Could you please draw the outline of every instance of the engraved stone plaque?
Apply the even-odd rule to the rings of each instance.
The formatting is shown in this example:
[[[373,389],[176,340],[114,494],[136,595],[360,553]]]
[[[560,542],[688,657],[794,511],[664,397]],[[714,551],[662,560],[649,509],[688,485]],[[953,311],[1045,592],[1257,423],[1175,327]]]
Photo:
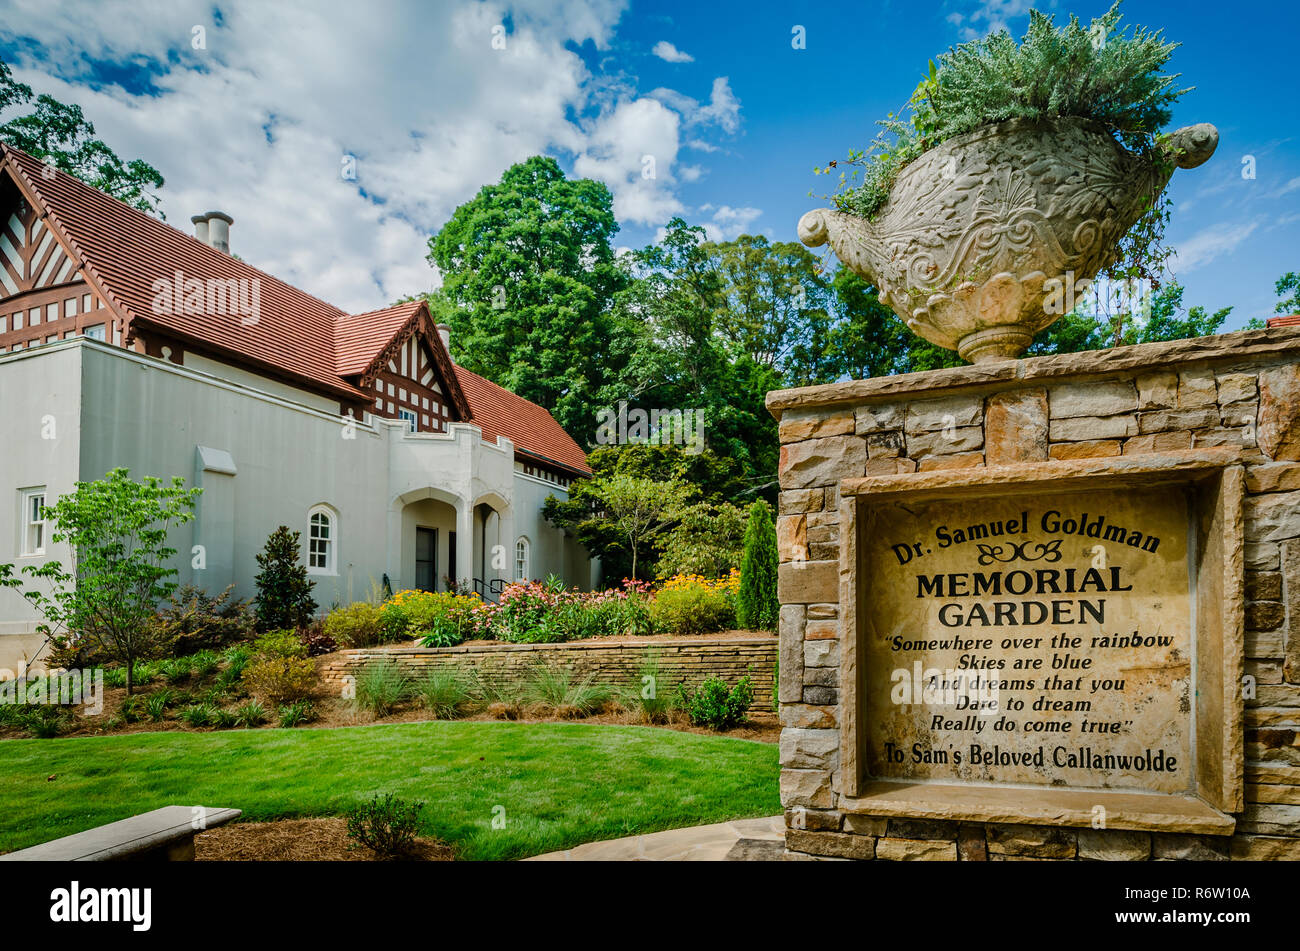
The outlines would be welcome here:
[[[862,589],[865,774],[873,779],[1020,784],[1187,793],[1195,786],[1192,684],[1194,675],[1194,532],[1189,532],[1190,492],[1181,486],[1155,487],[1117,487],[1084,492],[1003,494],[980,500],[904,500],[871,505],[864,514],[865,569],[871,581]]]

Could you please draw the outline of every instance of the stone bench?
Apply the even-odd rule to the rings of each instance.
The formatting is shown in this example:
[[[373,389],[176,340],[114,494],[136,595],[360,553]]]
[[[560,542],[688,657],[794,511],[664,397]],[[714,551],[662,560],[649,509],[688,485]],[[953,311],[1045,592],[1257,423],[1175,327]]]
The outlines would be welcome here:
[[[234,820],[241,815],[241,809],[189,807],[171,805],[0,856],[0,861],[107,861],[142,860],[192,861],[195,855],[194,837],[199,833]]]

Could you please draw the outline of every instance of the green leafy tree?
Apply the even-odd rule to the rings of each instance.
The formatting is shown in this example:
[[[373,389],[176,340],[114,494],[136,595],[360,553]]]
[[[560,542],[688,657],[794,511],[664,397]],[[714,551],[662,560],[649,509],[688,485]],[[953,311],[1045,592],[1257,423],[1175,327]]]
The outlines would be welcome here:
[[[707,421],[704,444],[719,455],[737,460],[746,478],[748,492],[760,491],[775,498],[775,475],[778,452],[776,424],[764,406],[767,391],[783,386],[783,369],[762,355],[763,318],[759,307],[729,334],[720,321],[728,311],[728,279],[721,266],[718,246],[707,242],[704,230],[674,217],[660,241],[630,255],[628,286],[614,300],[614,317],[620,328],[615,345],[625,349],[621,372],[601,393],[601,405],[612,406],[624,399],[637,406],[702,410]]]
[[[656,571],[658,577],[663,579],[683,572],[711,578],[721,577],[740,567],[746,523],[745,511],[729,502],[717,503],[698,502],[683,506],[676,514],[676,523],[664,536]]]
[[[707,449],[691,453],[678,445],[636,444],[598,447],[587,456],[594,478],[573,483],[565,500],[552,495],[544,502],[543,513],[550,522],[581,542],[588,552],[599,557],[606,585],[631,576],[632,553],[626,537],[614,522],[594,488],[603,478],[620,475],[666,483],[671,482],[689,485],[691,504],[718,506],[745,493],[747,482],[738,462]],[[649,541],[639,554],[639,561],[648,563],[661,554],[672,538],[671,533]]]
[[[287,628],[297,628],[309,623],[318,605],[312,597],[314,582],[309,580],[306,566],[301,563],[300,533],[282,525],[269,535],[263,552],[255,556],[260,570],[255,580],[258,593],[254,600],[257,617],[257,629],[262,632]]]
[[[631,578],[636,579],[640,552],[673,524],[676,514],[692,493],[691,487],[680,482],[661,482],[620,474],[590,481],[587,488],[609,520],[611,526],[625,541],[631,553]]]
[[[776,627],[779,611],[777,588],[778,554],[776,533],[770,508],[764,500],[757,500],[750,506],[748,523],[745,534],[739,591],[736,598],[737,623],[741,628],[772,630]]]
[[[165,625],[155,623],[156,606],[175,591],[177,570],[166,565],[178,551],[166,544],[170,528],[190,521],[201,488],[185,489],[181,477],[166,483],[152,476],[134,482],[125,468],[111,470],[103,480],[77,483],[75,489],[44,510],[54,543],[67,543],[71,554],[68,567],[55,560],[22,571],[48,584],[50,593],[32,589],[24,595],[46,618],[40,629],[55,639],[56,646],[87,650],[90,655],[117,661],[125,667],[127,692],[133,692],[134,662],[162,654],[172,636]]]
[[[624,281],[624,271],[616,264],[610,241],[618,229],[612,210],[612,197],[606,185],[589,179],[569,180],[553,158],[535,156],[506,170],[498,184],[484,186],[474,198],[457,208],[445,226],[430,239],[428,260],[443,274],[443,300],[451,305],[436,315],[452,326],[452,346],[457,363],[544,407],[580,442],[590,441],[595,429],[595,394],[612,378],[611,354],[619,352],[611,340],[616,330],[607,306]]]
[[[786,386],[801,386],[833,381],[836,377],[829,355],[830,306],[831,290],[818,257],[801,244],[789,242],[771,243],[763,236],[743,235],[732,242],[704,245],[703,252],[714,257],[721,282],[722,307],[716,318],[718,330],[735,354],[747,356],[754,364],[777,372]]]
[[[1290,315],[1300,313],[1300,273],[1292,271],[1285,274],[1276,281],[1275,288],[1277,295],[1280,299],[1275,308],[1275,314],[1284,315]]]
[[[1039,333],[1028,351],[1028,355],[1075,352],[1211,335],[1217,333],[1233,308],[1227,307],[1211,313],[1201,306],[1184,307],[1185,288],[1175,282],[1166,284],[1155,293],[1111,309],[1089,301]]]
[[[15,80],[8,65],[0,59],[0,111],[31,105],[31,111],[0,124],[0,141],[12,145],[45,162],[142,211],[158,214],[160,200],[155,192],[165,184],[162,175],[151,165],[139,159],[124,161],[102,141],[96,138],[93,124],[85,118],[80,106],[63,103],[46,94],[35,96],[29,86]]]

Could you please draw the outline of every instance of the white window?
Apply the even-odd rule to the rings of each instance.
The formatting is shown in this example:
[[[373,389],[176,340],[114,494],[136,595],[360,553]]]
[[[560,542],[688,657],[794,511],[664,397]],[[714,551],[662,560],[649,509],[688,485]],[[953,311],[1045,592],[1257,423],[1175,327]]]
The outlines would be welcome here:
[[[406,409],[398,409],[398,417],[403,420],[407,421],[409,431],[415,432],[418,429],[416,415],[413,411]]]
[[[105,326],[101,324],[84,328],[84,336],[89,339],[100,341],[105,341]]]
[[[21,552],[23,556],[37,556],[45,554],[48,528],[45,518],[45,507],[46,491],[43,487],[23,491],[21,499],[21,516],[20,523],[22,531]]]
[[[309,513],[308,556],[307,564],[309,573],[324,574],[336,574],[337,544],[337,519],[332,510],[322,505],[313,508]]]
[[[519,538],[516,544],[515,555],[515,581],[525,581],[529,580],[529,541],[525,538]]]

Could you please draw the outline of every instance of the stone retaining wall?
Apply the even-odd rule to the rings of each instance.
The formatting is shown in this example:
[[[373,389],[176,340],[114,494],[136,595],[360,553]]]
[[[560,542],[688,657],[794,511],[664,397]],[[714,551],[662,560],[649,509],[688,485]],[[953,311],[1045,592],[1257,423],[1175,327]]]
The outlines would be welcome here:
[[[768,406],[780,423],[780,599],[781,798],[787,814],[789,856],[989,860],[1027,856],[1049,859],[1300,858],[1300,333],[1294,328],[1272,328],[1208,338],[1003,362],[778,392],[768,396]],[[845,478],[1160,452],[1214,446],[1241,446],[1245,454],[1246,627],[1245,802],[1232,837],[899,819],[847,814],[840,807],[840,638],[840,482]]]
[[[709,677],[718,677],[732,685],[748,674],[755,690],[750,712],[772,712],[774,679],[778,650],[776,637],[757,636],[750,638],[678,638],[671,641],[627,641],[612,643],[597,640],[554,644],[500,644],[431,648],[403,647],[348,650],[323,670],[325,682],[341,684],[343,676],[357,673],[365,664],[385,658],[395,661],[414,674],[436,667],[474,667],[488,682],[523,679],[536,664],[553,664],[569,667],[582,676],[593,673],[598,681],[640,687],[643,666],[651,652],[657,656],[662,689],[673,690],[680,681],[694,687]]]

